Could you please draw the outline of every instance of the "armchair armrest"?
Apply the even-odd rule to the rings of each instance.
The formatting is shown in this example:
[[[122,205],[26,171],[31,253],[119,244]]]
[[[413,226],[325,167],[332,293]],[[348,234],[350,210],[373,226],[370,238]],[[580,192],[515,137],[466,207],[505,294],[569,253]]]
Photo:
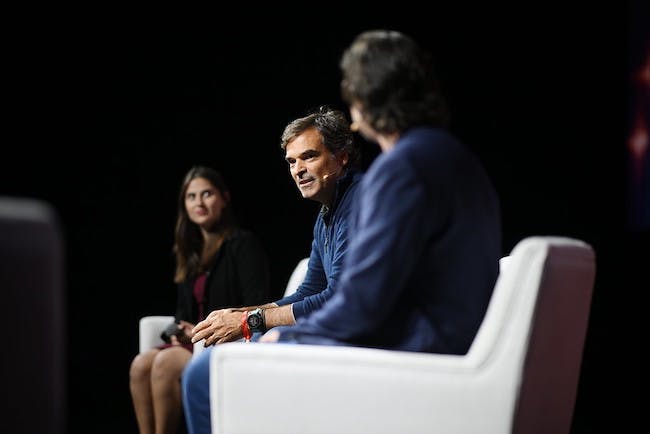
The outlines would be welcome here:
[[[164,341],[159,337],[167,325],[174,321],[174,316],[145,316],[140,319],[139,324],[139,352],[142,353],[164,343]]]
[[[213,433],[256,433],[262,425],[265,433],[309,432],[310,434],[344,432],[348,434],[375,433],[426,433],[437,432],[449,434],[474,432],[491,433],[509,433],[517,384],[505,377],[500,381],[495,381],[489,360],[460,356],[404,352],[362,348],[281,344],[252,344],[230,343],[216,346],[212,353],[210,364],[210,383],[212,426]],[[251,412],[251,395],[255,404]],[[459,410],[465,415],[458,418]]]
[[[167,325],[174,321],[174,316],[145,316],[140,319],[139,326],[139,352],[142,353],[164,343],[164,341],[159,337]],[[200,341],[193,344],[193,357],[197,355],[204,350],[203,341]]]

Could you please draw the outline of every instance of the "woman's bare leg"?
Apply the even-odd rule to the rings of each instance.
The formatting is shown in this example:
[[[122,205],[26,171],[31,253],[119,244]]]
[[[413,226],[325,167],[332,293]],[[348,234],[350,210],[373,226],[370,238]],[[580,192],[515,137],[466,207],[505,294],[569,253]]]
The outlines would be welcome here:
[[[183,369],[190,359],[192,355],[188,350],[181,346],[166,348],[156,356],[151,369],[151,387],[155,428],[155,434],[176,434],[179,426],[182,409],[181,386],[180,380]]]
[[[161,350],[155,349],[137,355],[132,362],[130,369],[130,381],[129,385],[136,418],[140,434],[155,434],[154,421],[154,410],[152,401],[151,380],[151,370],[154,359]]]

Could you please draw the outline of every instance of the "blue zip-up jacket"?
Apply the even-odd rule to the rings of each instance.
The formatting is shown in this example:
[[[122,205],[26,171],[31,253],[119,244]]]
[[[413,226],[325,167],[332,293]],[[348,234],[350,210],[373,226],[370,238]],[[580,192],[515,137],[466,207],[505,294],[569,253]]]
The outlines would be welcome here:
[[[498,261],[501,255],[501,236],[500,209],[496,191],[478,159],[445,130],[421,126],[405,132],[392,149],[379,155],[365,174],[358,191],[349,231],[348,250],[338,288],[324,307],[291,327],[283,329],[279,340],[303,343],[328,343],[327,339],[346,344],[398,350],[459,354],[467,352],[483,318],[498,274]]]
[[[316,220],[313,231],[313,238],[307,273],[303,282],[298,288],[295,293],[275,302],[280,306],[293,303],[292,309],[295,320],[307,316],[312,312],[321,308],[325,302],[332,296],[335,286],[339,280],[343,265],[343,261],[348,248],[348,220],[355,194],[362,178],[361,172],[349,170],[344,176],[337,180],[335,198],[330,208],[322,207]]]

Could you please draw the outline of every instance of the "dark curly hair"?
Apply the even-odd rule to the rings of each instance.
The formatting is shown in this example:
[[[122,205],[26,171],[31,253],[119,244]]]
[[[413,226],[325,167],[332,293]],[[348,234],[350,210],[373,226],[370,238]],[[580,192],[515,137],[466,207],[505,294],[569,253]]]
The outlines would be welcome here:
[[[447,126],[449,116],[445,102],[440,92],[430,55],[426,52],[410,37],[396,31],[386,30],[371,30],[359,34],[344,52],[339,65],[342,72],[341,93],[343,100],[350,105],[359,105],[365,120],[379,133],[387,134],[398,133],[417,125]]]

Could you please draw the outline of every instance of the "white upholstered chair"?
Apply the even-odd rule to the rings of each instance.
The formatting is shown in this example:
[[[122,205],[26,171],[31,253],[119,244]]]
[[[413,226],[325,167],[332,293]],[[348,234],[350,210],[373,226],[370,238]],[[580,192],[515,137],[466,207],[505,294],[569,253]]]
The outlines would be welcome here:
[[[142,353],[164,343],[160,336],[163,331],[170,323],[174,321],[174,316],[167,316],[161,315],[159,316],[146,316],[141,318],[139,322],[139,352]]]
[[[175,320],[173,316],[145,316],[140,319],[139,324],[139,352],[144,352],[154,347],[163,343],[160,335],[166,326]],[[292,294],[303,281],[307,270],[308,258],[303,258],[298,262],[291,275],[286,286],[284,296]],[[204,349],[203,342],[200,341],[194,344],[194,356]]]
[[[288,281],[284,294],[285,297],[290,295],[294,293],[303,281],[305,277],[307,271],[309,258],[305,257],[300,260],[294,269]]]
[[[575,401],[595,274],[595,256],[591,247],[582,241],[563,237],[534,236],[521,240],[504,262],[486,316],[468,353],[462,356],[404,352],[364,348],[270,344],[226,344],[216,347],[211,356],[210,392],[211,396],[212,430],[214,434],[275,433],[333,434],[390,433],[496,434],[517,433],[569,433]]]

